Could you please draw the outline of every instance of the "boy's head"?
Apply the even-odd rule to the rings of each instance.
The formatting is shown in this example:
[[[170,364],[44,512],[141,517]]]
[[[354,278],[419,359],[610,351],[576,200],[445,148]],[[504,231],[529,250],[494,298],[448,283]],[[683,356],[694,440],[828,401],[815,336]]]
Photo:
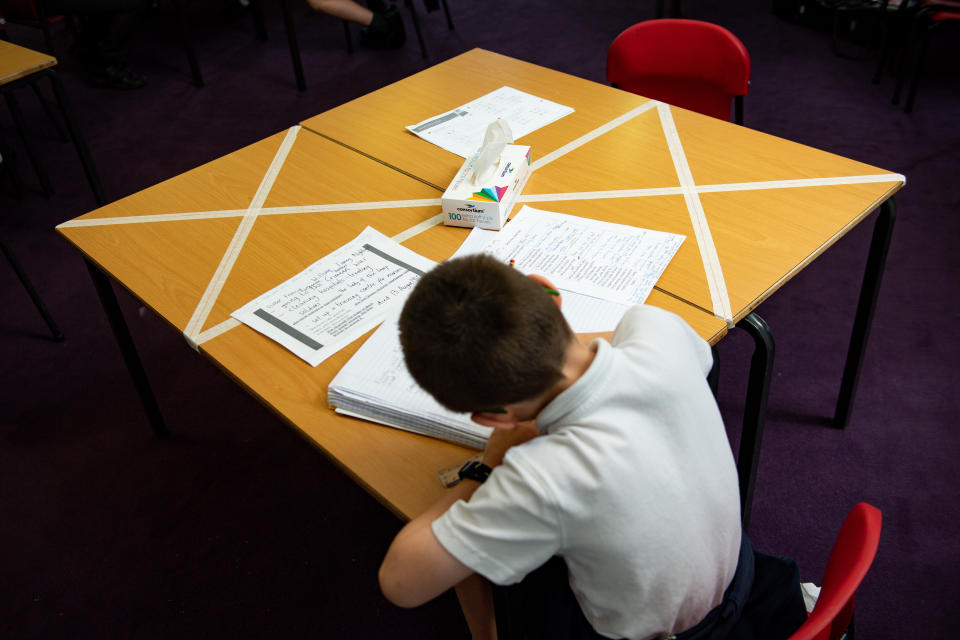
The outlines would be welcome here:
[[[552,296],[537,282],[488,255],[473,255],[443,263],[422,277],[406,302],[400,317],[400,339],[407,366],[413,378],[441,404],[454,411],[475,412],[536,398],[548,390],[561,378],[565,354],[573,335]]]

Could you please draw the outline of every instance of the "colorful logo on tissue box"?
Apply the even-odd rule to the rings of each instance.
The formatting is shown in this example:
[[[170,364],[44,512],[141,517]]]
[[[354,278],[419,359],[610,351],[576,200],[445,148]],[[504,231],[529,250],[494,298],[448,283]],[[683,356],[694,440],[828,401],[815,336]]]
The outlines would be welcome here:
[[[500,187],[496,186],[492,188],[485,188],[472,194],[471,200],[487,201],[496,202],[500,202],[508,189],[507,186]]]

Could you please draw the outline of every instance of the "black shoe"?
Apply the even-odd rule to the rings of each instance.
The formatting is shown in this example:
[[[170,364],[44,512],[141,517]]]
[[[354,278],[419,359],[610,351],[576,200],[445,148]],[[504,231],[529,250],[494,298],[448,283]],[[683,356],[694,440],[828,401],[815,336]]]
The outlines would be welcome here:
[[[89,79],[91,85],[98,88],[105,88],[121,90],[129,90],[141,88],[146,84],[146,78],[123,65],[107,65],[91,72]]]
[[[405,42],[405,31],[400,13],[391,5],[384,12],[375,12],[371,24],[360,30],[360,38],[362,43],[372,48],[385,49],[397,49],[402,47]]]

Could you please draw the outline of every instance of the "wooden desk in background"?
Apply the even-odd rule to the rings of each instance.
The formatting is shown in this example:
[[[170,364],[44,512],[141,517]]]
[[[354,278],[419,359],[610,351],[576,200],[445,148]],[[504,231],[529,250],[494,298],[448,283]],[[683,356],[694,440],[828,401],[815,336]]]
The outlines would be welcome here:
[[[82,135],[74,119],[62,84],[54,69],[58,61],[52,56],[0,40],[0,90],[7,103],[16,128],[45,195],[53,193],[49,178],[32,144],[14,90],[29,84],[63,136],[62,128],[39,88],[38,81],[46,76],[49,80],[69,134],[77,152],[98,206],[104,204],[106,200],[99,178]],[[19,195],[22,188],[17,167],[13,166],[12,171],[15,187]]]

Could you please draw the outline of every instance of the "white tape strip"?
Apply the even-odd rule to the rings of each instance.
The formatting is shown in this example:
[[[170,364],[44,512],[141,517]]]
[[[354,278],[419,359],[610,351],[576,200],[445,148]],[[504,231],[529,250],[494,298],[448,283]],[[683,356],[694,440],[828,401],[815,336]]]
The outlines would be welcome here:
[[[393,236],[392,239],[398,243],[401,243],[436,225],[442,224],[443,220],[443,214],[438,214],[404,231]]]
[[[232,317],[204,331],[197,336],[194,342],[198,345],[213,339],[242,324],[239,320]]]
[[[293,145],[300,127],[295,125],[289,129],[260,184],[251,202],[249,211],[241,221],[234,236],[183,333],[196,349],[199,333],[211,311],[247,238],[258,215],[257,211],[262,207],[289,152]]]
[[[731,306],[720,263],[700,199],[669,107],[664,104],[659,104],[658,109],[663,129],[688,209],[704,267],[714,313],[718,317],[726,321],[729,326],[733,326]]]
[[[242,324],[241,322],[232,317],[204,331],[193,338],[187,337],[193,348],[197,349],[199,345],[213,339]],[[438,214],[404,231],[393,236],[393,240],[400,243],[417,235],[427,229],[442,223],[443,219],[442,214]]]
[[[654,100],[649,101],[633,109],[574,140],[545,155],[532,163],[530,167],[531,171],[535,171],[592,140],[627,122],[662,103]]]
[[[257,210],[241,209],[97,218],[91,219],[75,219],[59,224],[55,228],[87,227],[237,217],[255,213],[259,215],[279,215],[301,213],[318,213],[428,206],[440,206],[441,202],[439,198],[405,200],[269,207]],[[717,184],[707,185],[695,185],[694,190],[699,193],[759,190],[766,189],[795,188],[868,183],[896,182],[905,183],[906,179],[902,174],[891,173],[866,175]],[[675,195],[683,194],[683,187],[653,188],[543,194],[523,194],[518,197],[518,202],[537,202]]]
[[[888,174],[881,174],[799,179],[792,179],[756,182],[716,184],[712,185],[701,185],[696,187],[697,193],[754,190],[788,188],[811,187],[890,182],[899,182],[905,184],[906,178],[902,174],[890,173]]]
[[[517,201],[521,203],[578,200],[624,198],[671,195],[680,195],[684,190],[680,187],[666,187],[664,188],[655,188],[620,190],[557,193],[549,194],[523,194],[518,197]]]
[[[119,225],[117,224],[133,224],[145,222],[167,222],[171,221],[239,217],[252,214],[261,215],[279,215],[301,213],[319,213],[345,211],[368,210],[426,206],[440,206],[442,200],[438,198],[390,201],[380,201],[275,207],[238,209],[197,212],[159,214],[91,219],[81,219],[66,221],[56,228]]]

